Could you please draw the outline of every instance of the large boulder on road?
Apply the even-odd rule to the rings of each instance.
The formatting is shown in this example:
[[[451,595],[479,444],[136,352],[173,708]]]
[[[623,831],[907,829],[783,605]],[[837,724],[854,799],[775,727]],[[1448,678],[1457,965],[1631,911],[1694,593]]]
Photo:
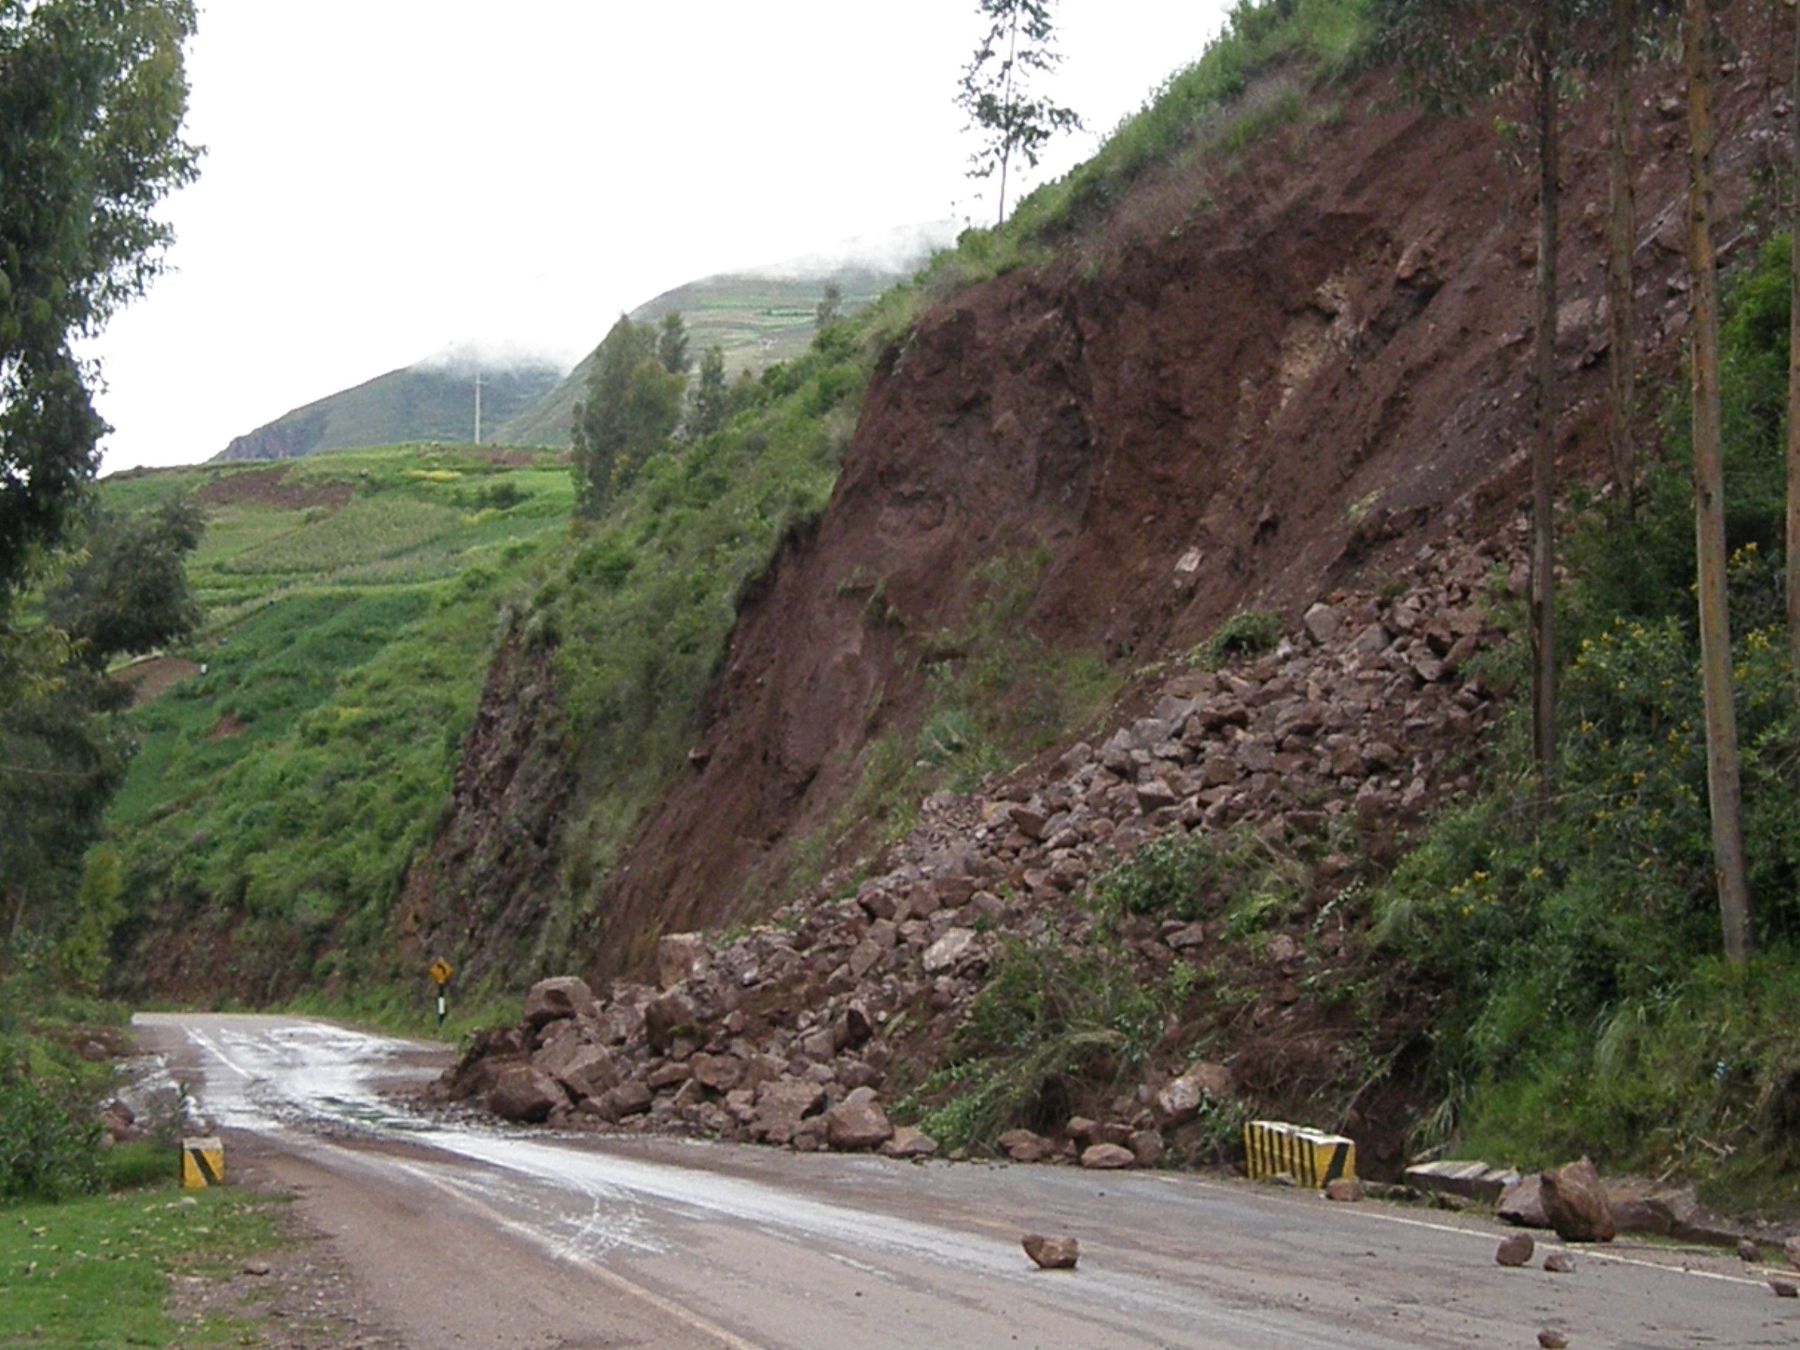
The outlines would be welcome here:
[[[1565,1242],[1611,1242],[1616,1235],[1616,1226],[1606,1191],[1594,1166],[1588,1159],[1584,1158],[1541,1175],[1541,1191],[1544,1211],[1550,1225]]]
[[[792,1141],[802,1121],[821,1107],[824,1101],[824,1090],[819,1084],[803,1080],[785,1078],[763,1083],[757,1091],[750,1130],[753,1137],[765,1139],[772,1144],[785,1144]]]
[[[589,986],[580,977],[564,976],[542,980],[532,986],[525,1001],[523,1019],[536,1030],[558,1020],[578,1016],[594,1016],[597,1004]]]
[[[506,1120],[523,1123],[535,1123],[545,1120],[556,1106],[567,1106],[569,1098],[554,1078],[529,1064],[514,1064],[503,1070],[487,1097],[487,1106],[492,1113]]]
[[[852,1092],[846,1099],[830,1109],[826,1118],[826,1138],[832,1149],[843,1151],[863,1151],[877,1149],[894,1135],[894,1129],[871,1089],[861,1088]]]

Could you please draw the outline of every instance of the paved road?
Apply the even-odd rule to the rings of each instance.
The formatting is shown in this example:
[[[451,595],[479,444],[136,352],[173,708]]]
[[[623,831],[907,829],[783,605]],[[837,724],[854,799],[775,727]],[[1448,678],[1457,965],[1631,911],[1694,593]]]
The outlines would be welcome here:
[[[1500,1229],[1474,1220],[1377,1204],[1330,1205],[1315,1196],[1173,1174],[1096,1174],[1068,1168],[929,1164],[668,1141],[472,1128],[419,1119],[395,1110],[382,1087],[423,1072],[423,1047],[290,1017],[140,1014],[136,1023],[180,1077],[202,1076],[201,1102],[235,1149],[253,1150],[302,1193],[355,1268],[374,1307],[422,1346],[986,1347],[1534,1345],[1539,1327],[1562,1328],[1574,1346],[1788,1346],[1800,1341],[1800,1302],[1777,1299],[1757,1273],[1727,1254],[1630,1243],[1577,1251],[1575,1273],[1499,1269],[1492,1259]],[[1037,1272],[1018,1246],[1026,1230],[1076,1234],[1083,1252],[1077,1272]]]

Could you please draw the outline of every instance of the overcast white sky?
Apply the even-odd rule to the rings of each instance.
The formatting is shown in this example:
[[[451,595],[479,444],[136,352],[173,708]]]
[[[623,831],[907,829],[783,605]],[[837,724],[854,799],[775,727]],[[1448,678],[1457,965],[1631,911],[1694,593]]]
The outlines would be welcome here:
[[[980,27],[973,0],[916,0],[904,6],[845,0],[644,4],[594,0],[206,0],[189,54],[190,138],[206,146],[199,182],[165,204],[178,236],[166,275],[87,349],[104,363],[105,469],[198,462],[283,411],[463,342],[575,360],[596,342],[616,314],[690,278],[828,249],[844,239],[947,217],[987,219],[992,188],[963,176],[974,141],[951,97]],[[1193,60],[1220,26],[1229,0],[1062,0],[1056,11],[1063,62],[1052,91],[1084,116],[1088,129],[1055,146],[1030,184],[1077,163],[1169,73]]]

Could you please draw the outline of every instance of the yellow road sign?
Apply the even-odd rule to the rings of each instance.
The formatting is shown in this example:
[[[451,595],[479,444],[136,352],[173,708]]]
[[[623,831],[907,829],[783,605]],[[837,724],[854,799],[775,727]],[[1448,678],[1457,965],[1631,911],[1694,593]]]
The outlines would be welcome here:
[[[440,986],[447,984],[453,975],[453,967],[446,961],[440,958],[433,962],[428,972],[433,981]]]

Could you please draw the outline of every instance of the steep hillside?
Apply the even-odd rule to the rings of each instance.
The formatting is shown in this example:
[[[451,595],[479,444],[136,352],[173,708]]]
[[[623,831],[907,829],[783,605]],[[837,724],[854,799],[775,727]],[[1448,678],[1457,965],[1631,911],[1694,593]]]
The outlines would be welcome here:
[[[1014,563],[1034,569],[1016,624],[1050,651],[1096,656],[1121,675],[1189,649],[1239,609],[1286,613],[1432,539],[1453,506],[1491,529],[1520,485],[1534,215],[1528,183],[1495,172],[1502,149],[1490,125],[1381,110],[1384,85],[1373,79],[1327,117],[1276,130],[1254,157],[1208,156],[1153,178],[1103,228],[1057,261],[972,287],[932,310],[880,361],[830,505],[817,528],[796,534],[742,611],[685,770],[589,902],[589,971],[605,976],[643,957],[657,931],[721,924],[761,911],[821,857],[851,856],[872,838],[855,804],[884,779],[922,793],[930,781],[900,771],[926,757],[917,738],[956,702],[946,697],[970,651],[992,569]],[[1657,155],[1645,165],[1642,331],[1655,351],[1682,320],[1677,220],[1683,178],[1668,119],[1648,111],[1643,128]],[[1562,438],[1572,466],[1592,451],[1598,407],[1598,286],[1590,225],[1569,235],[1563,357],[1575,382]],[[1731,155],[1741,166],[1755,147],[1748,95],[1739,96]],[[1601,180],[1585,174],[1573,188],[1572,217],[1591,220]],[[1578,124],[1578,146],[1595,145],[1592,120]]]
[[[290,464],[139,471],[104,481],[102,499],[122,511],[185,492],[205,509],[209,528],[189,570],[205,626],[187,649],[125,671],[140,693],[131,721],[141,747],[108,818],[139,902],[119,939],[133,954],[117,973],[123,987],[197,999],[286,997],[336,975],[385,973],[389,894],[448,792],[457,746],[481,691],[481,666],[502,600],[562,537],[571,500],[568,472],[556,455],[463,448],[337,452]]]
[[[1706,966],[1709,867],[1695,865],[1694,712],[1645,711],[1627,651],[1655,657],[1666,704],[1691,664],[1664,584],[1655,629],[1589,613],[1569,675],[1582,709],[1555,854],[1488,753],[1512,743],[1494,703],[1515,678],[1503,640],[1524,575],[1521,519],[1536,207],[1500,119],[1439,120],[1399,110],[1383,73],[1325,92],[1277,62],[1197,125],[1189,155],[1120,183],[1093,169],[1020,211],[1031,229],[967,239],[936,275],[965,279],[880,347],[831,499],[744,596],[685,761],[614,856],[580,828],[620,770],[599,756],[553,794],[565,841],[533,854],[540,878],[562,857],[561,893],[532,903],[491,846],[524,828],[492,794],[467,793],[409,883],[402,939],[486,963],[482,944],[572,921],[572,955],[606,989],[596,1011],[496,1033],[447,1085],[523,1115],[824,1146],[840,1118],[885,1127],[878,1102],[954,1144],[992,1145],[1001,1127],[1030,1126],[1015,1156],[1071,1156],[1098,1140],[1139,1162],[1229,1150],[1244,1112],[1296,1112],[1354,1130],[1377,1171],[1395,1167],[1422,1119],[1440,1140],[1473,1121],[1524,1161],[1604,1140],[1620,1161],[1690,1169],[1691,1150],[1641,1139],[1683,1110],[1683,1129],[1724,1128],[1766,1174],[1785,1166],[1798,1052],[1778,1013],[1791,987],[1792,859],[1784,826],[1759,864],[1775,890],[1769,964],[1712,1022],[1699,1013],[1730,979]],[[1654,542],[1665,578],[1684,576],[1678,548],[1590,502],[1601,450],[1600,109],[1571,109],[1564,300],[1554,337],[1568,392],[1558,437],[1588,585],[1569,604],[1592,606],[1611,539]],[[1679,77],[1655,66],[1641,80],[1637,330],[1652,381],[1672,378],[1687,317]],[[1789,109],[1768,96],[1761,31],[1745,38],[1721,112],[1727,253],[1767,228],[1760,188]],[[1631,828],[1661,842],[1621,869],[1604,832],[1663,781],[1683,824],[1645,806]],[[540,735],[500,694],[480,752],[521,764]],[[1791,797],[1791,725],[1763,713],[1769,789]],[[1762,628],[1746,637],[1741,678],[1774,698]],[[1663,465],[1659,531],[1682,522],[1679,470]],[[469,894],[508,896],[492,927],[467,922]],[[1664,762],[1612,761],[1612,726]],[[566,635],[556,678],[570,681],[587,649]],[[1124,695],[1075,739],[1109,685]],[[1634,928],[1612,895],[1659,917]],[[1736,568],[1760,578],[1752,533]],[[1778,332],[1772,306],[1742,325]],[[593,735],[570,706],[571,745]],[[1627,1099],[1633,1125],[1601,1123]]]
[[[671,312],[681,312],[691,335],[690,348],[696,355],[715,343],[724,349],[728,377],[747,370],[753,373],[802,354],[815,334],[816,309],[826,282],[836,281],[843,290],[843,313],[857,312],[898,280],[898,274],[870,267],[840,267],[825,271],[783,271],[777,275],[723,274],[691,282],[661,294],[629,313],[633,323],[655,322]],[[495,431],[496,443],[567,448],[574,405],[583,398],[593,359],[591,352],[557,386]]]
[[[293,459],[325,451],[413,443],[455,443],[468,441],[474,434],[476,368],[454,362],[442,365],[427,363],[399,369],[292,410],[273,421],[237,437],[214,458],[214,462]],[[493,433],[500,424],[534,405],[558,384],[563,372],[548,363],[481,370],[483,442],[511,443]]]

